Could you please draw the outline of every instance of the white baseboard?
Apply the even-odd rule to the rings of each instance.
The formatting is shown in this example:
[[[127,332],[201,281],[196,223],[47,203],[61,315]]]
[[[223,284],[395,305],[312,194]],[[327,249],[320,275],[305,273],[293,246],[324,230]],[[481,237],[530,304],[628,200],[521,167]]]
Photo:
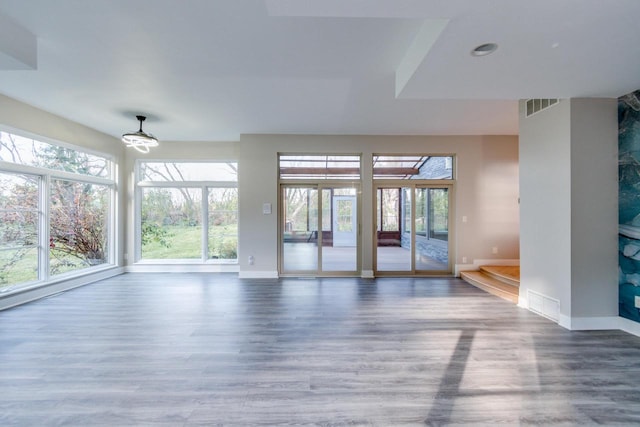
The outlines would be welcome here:
[[[455,264],[454,267],[454,276],[456,277],[460,277],[460,272],[465,271],[475,271],[479,269],[478,265],[472,264]]]
[[[482,266],[489,265],[514,266],[520,266],[520,259],[474,259],[472,263],[478,267]]]
[[[239,273],[239,265],[235,264],[162,264],[150,263],[148,264],[137,264],[126,266],[126,272],[133,273]]]
[[[0,310],[6,309],[53,295],[62,292],[98,281],[119,275],[125,273],[124,268],[118,267],[114,267],[73,278],[52,282],[51,283],[17,290],[17,291],[4,296],[0,295]]]
[[[631,334],[640,337],[640,323],[621,317],[618,318],[619,329],[623,331]]]
[[[277,271],[240,271],[238,277],[242,279],[276,279],[280,276]]]
[[[561,314],[559,317],[559,325],[569,330],[575,331],[594,330],[614,330],[621,329],[620,320],[621,318],[617,316],[593,317],[570,317]]]
[[[472,264],[454,264],[454,277],[460,277],[460,272],[465,271],[475,271],[479,270],[481,266],[491,265],[512,266],[520,266],[520,259],[475,259]]]
[[[518,307],[523,308],[528,310],[529,308],[528,301],[525,295],[522,295],[522,293],[520,293],[518,301]]]
[[[375,278],[373,270],[362,270],[361,273],[361,278],[366,279],[371,279]]]

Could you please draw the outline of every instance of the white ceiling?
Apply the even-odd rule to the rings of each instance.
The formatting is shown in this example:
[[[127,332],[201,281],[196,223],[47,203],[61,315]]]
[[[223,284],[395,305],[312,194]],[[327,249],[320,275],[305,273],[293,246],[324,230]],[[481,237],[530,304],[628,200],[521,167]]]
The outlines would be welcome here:
[[[631,0],[117,0],[0,0],[0,93],[115,136],[137,128],[136,113],[150,116],[143,128],[163,140],[237,140],[242,133],[383,134],[518,134],[517,99],[536,97],[617,97],[640,88],[640,0]],[[496,42],[500,48],[488,57],[471,57],[471,48],[486,42]]]

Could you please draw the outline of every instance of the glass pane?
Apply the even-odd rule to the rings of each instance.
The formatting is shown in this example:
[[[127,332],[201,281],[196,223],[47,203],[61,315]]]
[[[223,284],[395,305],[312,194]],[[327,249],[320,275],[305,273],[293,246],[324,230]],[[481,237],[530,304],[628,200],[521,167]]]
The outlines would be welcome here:
[[[352,155],[279,155],[279,173],[281,179],[360,179],[360,156]]]
[[[25,248],[10,250],[0,250],[0,290],[7,287],[27,282],[36,281],[38,278],[38,249],[35,247],[29,248]]]
[[[402,188],[401,195],[401,205],[402,228],[402,236],[403,240],[410,240],[410,234],[412,229],[411,208],[411,194],[412,190],[409,188]]]
[[[448,189],[444,188],[418,188],[416,191],[416,202],[420,196],[424,201],[424,209],[420,211],[425,215],[421,219],[418,215],[418,210],[416,205],[416,230],[418,226],[418,222],[427,224],[428,232],[416,233],[416,241],[415,266],[416,270],[429,271],[448,271]]]
[[[448,241],[448,189],[430,189],[429,196],[429,210],[430,214],[429,223],[429,228],[430,238]]]
[[[374,179],[453,179],[453,156],[430,156],[424,155],[420,156],[392,155],[373,155],[373,163]]]
[[[209,188],[208,203],[209,220],[208,241],[209,259],[232,260],[237,260],[238,228],[238,193],[236,188]]]
[[[202,190],[190,188],[142,188],[141,225],[142,248],[141,255],[143,259],[202,259],[202,223],[201,219],[202,209]]]
[[[410,228],[411,200],[411,193],[409,188],[382,188],[377,191],[377,202],[378,208],[381,212],[380,217],[383,222],[381,227],[377,226],[377,260],[376,271],[411,271],[411,241],[409,232]]]
[[[421,188],[416,189],[415,206],[415,219],[414,228],[416,235],[426,236],[427,220],[427,189]]]
[[[322,271],[337,271],[352,272],[357,271],[357,257],[358,251],[357,240],[357,190],[353,188],[334,188],[323,190],[323,197],[322,201],[323,213],[326,211],[330,213],[330,227],[327,231],[323,231],[322,258]],[[327,219],[323,215],[323,222]]]
[[[237,163],[231,162],[141,162],[139,166],[139,180],[145,181],[168,182],[203,181],[212,181],[237,182]]]
[[[288,187],[283,189],[284,226],[282,239],[283,245],[283,271],[316,271],[318,267],[318,191],[313,188]]]
[[[399,220],[400,220],[399,216],[400,188],[385,188],[379,190],[378,208],[380,212],[381,226],[382,231],[391,231],[398,232],[398,236],[400,231]]]
[[[50,273],[53,275],[81,269],[101,264],[108,262],[108,248],[107,244],[110,190],[108,186],[62,180],[52,180],[51,185],[50,224]]]
[[[38,222],[39,218],[38,203],[38,192],[39,178],[35,176],[0,173],[0,288],[38,279]]]
[[[337,210],[337,231],[342,232],[353,232],[353,225],[352,221],[353,215],[353,203],[348,200],[336,200]]]
[[[111,162],[106,158],[32,139],[5,132],[0,132],[0,160],[18,164],[34,166],[98,177],[110,178]]]

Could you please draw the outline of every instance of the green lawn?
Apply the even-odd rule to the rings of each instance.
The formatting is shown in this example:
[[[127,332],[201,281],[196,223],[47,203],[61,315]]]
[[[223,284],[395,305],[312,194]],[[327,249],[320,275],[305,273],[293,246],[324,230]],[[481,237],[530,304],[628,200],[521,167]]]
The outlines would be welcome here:
[[[14,251],[0,251],[0,287],[14,285],[37,280],[38,259],[37,248],[30,248],[30,249]],[[54,249],[50,253],[50,265],[51,269],[50,274],[55,275],[86,268],[90,266],[87,262],[82,259]]]
[[[170,226],[163,229],[167,231],[166,241],[170,247],[165,247],[156,241],[143,245],[142,254],[144,259],[201,259],[201,238],[202,228],[198,226]],[[37,249],[33,248],[21,253],[10,251],[0,251],[0,287],[8,286],[37,280]],[[237,225],[210,226],[209,247],[209,259],[233,260],[237,258]],[[58,274],[88,267],[81,259],[58,253],[51,257],[52,274]]]
[[[164,226],[162,229],[168,233],[165,237],[168,247],[163,246],[159,241],[152,241],[142,246],[142,259],[201,259],[201,250],[202,228],[199,226]],[[237,225],[227,225],[223,226],[214,226],[210,227],[209,245],[209,256],[212,258],[225,259],[235,259],[237,256]]]
[[[0,251],[0,287],[37,280],[37,248],[32,248],[27,250],[19,256],[16,251]],[[14,257],[19,259],[14,259]]]

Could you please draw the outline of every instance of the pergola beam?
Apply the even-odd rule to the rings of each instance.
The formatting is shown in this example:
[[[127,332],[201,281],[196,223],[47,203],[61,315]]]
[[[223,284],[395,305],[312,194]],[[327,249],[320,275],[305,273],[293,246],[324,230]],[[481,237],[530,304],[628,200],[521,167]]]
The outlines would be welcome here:
[[[360,168],[337,167],[333,168],[315,167],[284,167],[280,169],[280,175],[355,175],[360,173]],[[373,169],[374,175],[417,175],[420,171],[416,168],[388,167],[377,167]]]

